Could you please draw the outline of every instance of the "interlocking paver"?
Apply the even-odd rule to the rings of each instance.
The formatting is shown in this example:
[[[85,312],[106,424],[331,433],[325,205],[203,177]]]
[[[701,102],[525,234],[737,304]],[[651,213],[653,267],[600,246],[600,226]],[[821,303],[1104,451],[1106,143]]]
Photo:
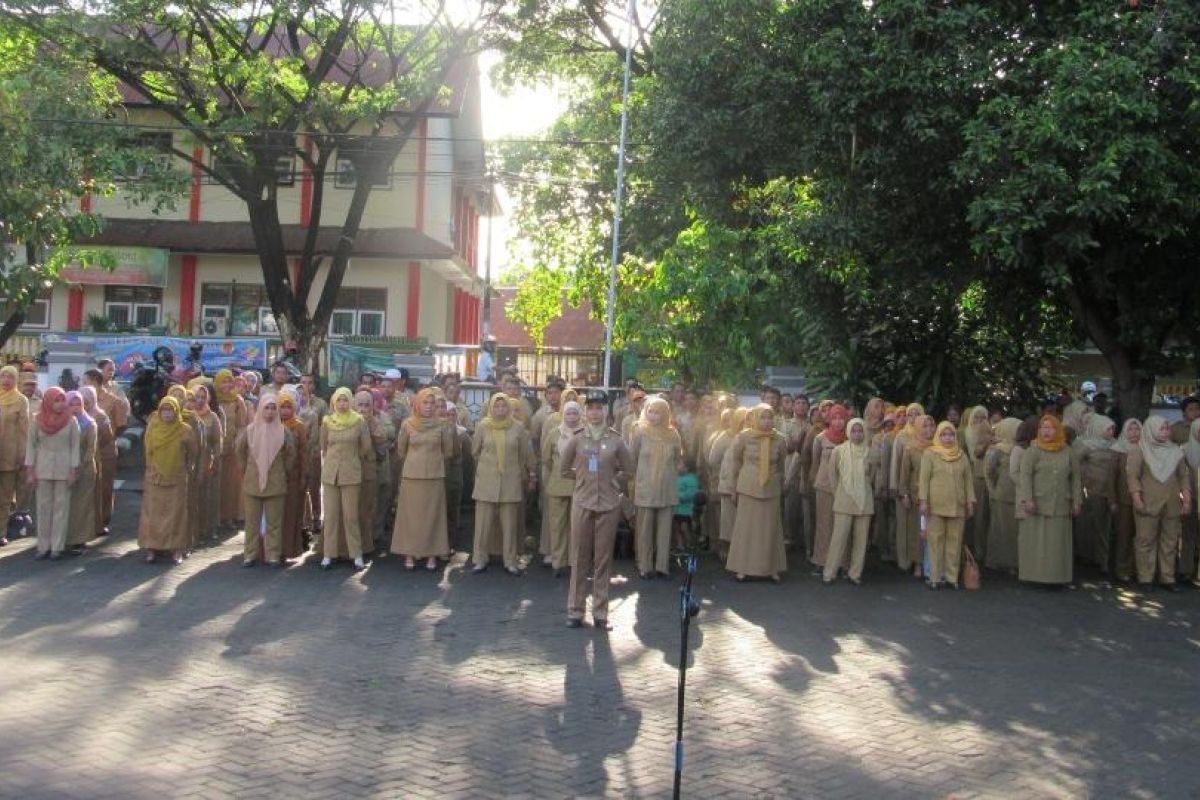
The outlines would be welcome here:
[[[0,552],[0,797],[68,797],[661,797],[671,789],[678,651],[677,584],[628,579],[614,586],[611,635],[562,627],[565,584],[535,567],[521,580],[494,570],[476,577],[463,572],[460,558],[439,576],[405,572],[394,557],[378,561],[365,573],[240,569],[240,537],[195,554],[179,567],[141,564],[133,541],[138,494],[120,492],[116,535],[78,559],[56,564],[33,562],[27,541]],[[695,585],[705,608],[694,629],[689,654],[685,791],[707,797],[819,797],[1196,796],[1200,791],[1197,671],[1200,666],[1200,593],[1143,596],[1085,581],[1077,591],[1043,592],[988,575],[981,593],[935,593],[883,567],[873,567],[863,588],[825,587],[795,568],[781,586],[735,583],[707,560]],[[633,565],[619,561],[617,573],[631,578]]]

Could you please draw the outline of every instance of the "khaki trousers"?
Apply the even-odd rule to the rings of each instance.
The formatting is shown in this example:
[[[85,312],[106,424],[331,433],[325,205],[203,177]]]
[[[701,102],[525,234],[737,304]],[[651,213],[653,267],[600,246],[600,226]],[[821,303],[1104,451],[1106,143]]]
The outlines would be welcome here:
[[[361,534],[359,519],[359,504],[360,484],[341,485],[323,484],[326,519],[323,531],[323,553],[327,558],[338,552],[339,535],[344,537],[350,559],[357,559],[362,557]]]
[[[98,523],[101,528],[109,526],[113,514],[115,495],[115,483],[117,467],[117,460],[115,456],[98,459],[99,467],[99,483],[97,490],[99,497],[99,512]]]
[[[1189,579],[1197,575],[1197,562],[1198,540],[1200,536],[1196,509],[1193,505],[1192,511],[1181,517],[1181,527],[1179,551],[1179,560],[1177,572],[1181,578]]]
[[[1130,580],[1135,572],[1134,546],[1135,530],[1134,513],[1131,505],[1118,505],[1114,521],[1115,535],[1115,555],[1114,573],[1118,580]]]
[[[236,454],[232,453],[222,456],[220,502],[221,522],[232,522],[244,519],[242,484],[244,474]]]
[[[246,494],[245,501],[246,519],[244,549],[243,556],[245,561],[258,561],[260,556],[260,540],[267,563],[277,563],[282,557],[282,530],[285,495],[262,497]],[[265,535],[260,539],[259,533],[265,511],[266,521]]]
[[[930,514],[928,518],[926,540],[930,549],[930,582],[941,582],[943,578],[947,582],[957,586],[962,555],[962,545],[965,519],[960,517],[946,517]]]
[[[839,566],[843,563],[847,546],[850,546],[850,566],[848,572],[849,577],[856,581],[861,579],[872,518],[872,515],[854,515],[835,512],[833,530],[831,538],[828,557],[823,572],[823,579],[827,582],[832,581],[836,576]]]
[[[36,494],[38,519],[37,526],[37,552],[42,553],[61,553],[66,546],[70,516],[70,508],[71,492],[66,480],[38,480]]]
[[[571,522],[571,497],[545,495],[546,504],[544,512],[547,520],[547,532],[548,536],[547,553],[551,559],[551,565],[555,570],[568,566],[570,562]]]
[[[320,526],[322,515],[322,483],[320,479],[320,461],[309,462],[310,476],[306,479],[305,494],[305,514],[304,519],[314,530]]]
[[[16,509],[17,494],[21,476],[21,470],[0,471],[0,526],[6,526],[9,517]],[[4,536],[4,528],[0,527],[0,536]]]
[[[1159,515],[1134,514],[1136,533],[1134,547],[1138,583],[1153,583],[1155,576],[1155,568],[1157,563],[1160,583],[1172,585],[1175,581],[1175,568],[1181,528],[1180,516],[1167,516],[1165,509]]]
[[[484,501],[475,501],[475,531],[472,561],[476,566],[485,565],[489,562],[490,545],[493,540],[497,519],[503,538],[502,550],[504,567],[514,569],[519,568],[517,538],[522,511],[524,506],[523,502],[495,503]]]
[[[643,574],[658,573],[668,574],[670,567],[670,545],[673,516],[673,507],[655,507],[637,506],[636,529],[638,571]]]
[[[572,565],[568,602],[568,619],[582,619],[585,613],[588,590],[587,580],[591,576],[592,614],[595,621],[607,620],[611,566],[616,532],[620,516],[620,508],[602,512],[579,508],[573,505],[571,512],[571,539]]]

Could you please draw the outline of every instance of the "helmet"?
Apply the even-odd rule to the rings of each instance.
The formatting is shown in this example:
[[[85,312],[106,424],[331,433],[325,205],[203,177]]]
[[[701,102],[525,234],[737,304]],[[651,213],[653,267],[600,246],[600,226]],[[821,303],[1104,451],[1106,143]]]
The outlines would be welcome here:
[[[1091,381],[1084,381],[1081,386],[1081,394],[1090,401],[1095,394],[1097,391],[1097,386],[1095,382]]]

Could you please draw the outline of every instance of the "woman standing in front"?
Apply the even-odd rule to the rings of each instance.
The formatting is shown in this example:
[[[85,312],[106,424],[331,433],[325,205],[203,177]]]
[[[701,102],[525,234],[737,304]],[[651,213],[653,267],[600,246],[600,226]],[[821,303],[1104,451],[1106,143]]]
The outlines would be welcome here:
[[[871,459],[870,446],[867,442],[867,425],[863,419],[855,418],[847,424],[848,440],[834,448],[830,461],[830,475],[834,488],[834,526],[828,556],[823,574],[824,584],[832,583],[848,546],[850,550],[850,566],[846,575],[853,584],[860,585],[871,521],[875,511],[874,477],[880,462]]]
[[[360,463],[361,477],[358,507],[358,522],[361,536],[360,547],[363,555],[371,555],[375,550],[375,532],[379,499],[378,475],[380,467],[380,457],[389,446],[382,425],[381,416],[376,411],[376,400],[371,390],[359,389],[354,396],[354,410],[362,418],[363,424],[369,435],[372,446],[371,451],[362,455]]]
[[[816,494],[816,524],[812,563],[819,567],[826,565],[833,527],[833,504],[835,487],[832,481],[829,469],[829,462],[834,448],[846,441],[845,425],[849,417],[848,411],[842,405],[833,405],[826,413],[827,428],[815,437],[812,447],[810,469],[811,482]],[[842,568],[845,564],[835,564],[835,569]]]
[[[1025,515],[1019,534],[1019,580],[1047,584],[1068,584],[1072,582],[1073,558],[1072,518],[1080,513],[1082,502],[1082,479],[1076,455],[1067,445],[1065,427],[1055,415],[1044,415],[1039,422],[1036,437],[1021,458],[1018,500]]]
[[[71,505],[70,491],[76,479],[80,461],[80,428],[69,409],[65,393],[58,387],[50,387],[44,394],[34,422],[28,428],[25,461],[28,485],[36,491],[37,513],[37,558],[59,559],[67,544]]]
[[[97,442],[97,452],[96,456],[97,472],[96,483],[94,493],[94,520],[95,528],[92,535],[98,537],[106,534],[103,519],[104,502],[103,479],[106,469],[110,469],[114,474],[117,455],[117,447],[111,421],[105,412],[98,405],[98,393],[92,385],[83,385],[79,391],[87,414],[95,423]]]
[[[1191,487],[1189,471],[1182,448],[1172,442],[1169,423],[1161,417],[1151,415],[1144,423],[1138,448],[1128,453],[1125,474],[1133,504],[1136,535],[1134,547],[1138,585],[1147,589],[1153,585],[1156,573],[1160,584],[1171,591],[1177,591],[1175,571],[1180,537],[1181,515],[1187,513],[1191,502]]]
[[[718,434],[710,451],[710,471],[716,475],[716,492],[720,499],[719,537],[714,547],[722,562],[727,556],[736,517],[736,505],[733,497],[736,477],[732,469],[732,460],[728,457],[733,441],[743,428],[747,409],[735,408],[730,411],[728,426]]]
[[[236,529],[244,515],[241,492],[243,478],[235,451],[235,446],[238,436],[250,422],[250,412],[245,400],[235,389],[235,380],[230,370],[222,369],[216,374],[215,385],[218,406],[224,417],[224,434],[222,442],[220,476],[220,524]]]
[[[545,494],[547,502],[545,510],[547,538],[546,550],[556,577],[562,576],[569,565],[570,550],[571,499],[575,486],[574,479],[562,476],[562,453],[568,441],[584,427],[582,407],[575,400],[563,402],[561,424],[556,428],[549,430],[544,434],[541,449],[541,462],[546,479]]]
[[[80,455],[77,476],[71,491],[71,503],[69,521],[68,547],[77,554],[82,552],[86,544],[96,535],[98,528],[96,512],[98,507],[96,494],[98,471],[97,453],[98,439],[98,429],[95,421],[87,412],[82,394],[78,391],[67,392],[68,407],[80,429],[79,445]]]
[[[489,399],[472,443],[472,454],[476,469],[473,498],[476,502],[473,556],[473,573],[483,572],[487,567],[497,519],[502,533],[502,551],[505,570],[513,576],[523,574],[518,558],[518,537],[520,533],[520,512],[524,490],[533,491],[536,486],[536,465],[528,431],[524,424],[513,418],[513,399],[503,393],[496,393]]]
[[[1113,448],[1116,434],[1115,423],[1106,416],[1094,413],[1088,417],[1086,429],[1073,446],[1079,460],[1084,497],[1077,531],[1080,535],[1080,541],[1076,543],[1075,555],[1096,564],[1105,575],[1110,574],[1113,548],[1113,517],[1117,510],[1117,464],[1120,455]]]
[[[917,420],[924,415],[923,407],[917,403],[899,406],[896,410],[897,428],[893,437],[888,468],[888,484],[892,491],[895,502],[894,513],[895,546],[896,565],[904,572],[915,566],[917,575],[922,564],[919,529],[909,524],[918,517],[911,497],[915,496],[915,490],[909,481],[901,481],[901,471],[904,464],[906,450],[912,440],[917,427]],[[919,466],[919,456],[914,470],[910,464],[907,474],[915,481]],[[928,446],[928,442],[932,437],[933,429],[931,426],[923,438],[923,446]]]
[[[670,406],[665,399],[654,397],[645,402],[630,450],[635,464],[633,500],[637,508],[636,534],[638,571],[641,578],[649,578],[656,574],[669,577],[669,556],[673,511],[678,502],[677,479],[683,468],[683,449],[680,435],[671,422]]]
[[[1010,468],[1012,453],[1016,445],[1016,436],[1021,423],[1019,419],[1009,417],[1001,420],[995,427],[996,443],[989,452],[985,461],[985,475],[991,502],[991,517],[989,525],[986,564],[989,568],[1006,571],[1014,575],[1017,567],[1017,521],[1015,511],[1016,487]]]
[[[362,536],[359,521],[359,494],[362,487],[362,458],[374,452],[370,434],[362,417],[351,409],[352,396],[350,389],[341,386],[332,394],[330,411],[325,417],[320,430],[320,448],[322,455],[322,480],[324,511],[323,546],[320,569],[331,570],[333,554],[338,552],[339,538],[345,541],[349,557],[353,559],[355,570],[364,569],[362,554]]]
[[[962,426],[961,441],[972,470],[976,503],[973,514],[967,521],[964,533],[965,541],[971,545],[973,553],[979,564],[985,563],[988,529],[990,518],[989,497],[987,492],[985,473],[985,457],[994,440],[987,408],[980,404],[969,409]]]
[[[197,471],[200,479],[200,516],[199,525],[202,538],[216,537],[220,521],[220,491],[222,452],[224,444],[224,424],[220,411],[212,409],[211,402],[212,390],[207,378],[197,378],[188,383],[194,400],[193,412],[202,432],[203,451],[200,458],[200,464]]]
[[[920,472],[925,452],[932,444],[935,431],[935,421],[931,416],[922,414],[915,421],[903,446],[898,476],[900,494],[904,518],[902,526],[898,524],[898,531],[902,527],[905,534],[903,556],[903,564],[912,566],[912,574],[916,577],[922,577],[924,561],[923,552],[925,532],[921,531],[919,502],[920,494]],[[901,552],[898,548],[897,557],[899,563]]]
[[[297,558],[307,550],[303,529],[303,524],[307,478],[306,471],[308,459],[308,425],[296,414],[300,402],[298,390],[286,385],[279,393],[277,400],[279,419],[295,441],[297,456],[291,463],[287,475],[287,489],[284,500],[280,554],[283,561]]]
[[[190,541],[190,529],[187,516],[188,480],[189,467],[197,456],[195,441],[182,419],[182,410],[176,398],[168,396],[160,401],[157,412],[150,418],[145,437],[145,451],[146,463],[138,538],[139,546],[145,550],[147,563],[153,563],[161,552],[170,553],[174,563],[179,564]]]
[[[768,577],[776,583],[787,566],[782,524],[782,478],[786,449],[785,438],[774,429],[774,414],[771,406],[761,402],[747,414],[747,427],[734,440],[728,456],[732,461],[732,472],[736,475],[735,494],[737,513],[726,567],[741,582],[748,576]]]
[[[929,588],[938,589],[943,580],[957,590],[965,522],[975,511],[974,467],[959,448],[957,431],[952,423],[944,421],[936,429],[932,443],[922,455],[919,477],[919,511],[927,520],[926,538],[930,553]]]
[[[414,569],[414,559],[425,559],[425,568],[432,573],[438,569],[438,557],[448,556],[451,550],[448,528],[446,496],[446,463],[453,457],[455,449],[456,423],[446,421],[438,413],[438,405],[446,406],[431,388],[426,388],[418,392],[413,402],[413,414],[402,423],[396,447],[400,478],[399,493],[390,549],[393,553],[404,556],[405,569]]]
[[[30,418],[29,400],[18,390],[19,373],[14,365],[6,365],[0,369],[0,524],[6,522],[13,511],[17,510],[17,494],[20,486],[21,470],[24,461]],[[0,538],[6,533],[0,529]]]
[[[1133,503],[1126,474],[1126,469],[1129,453],[1138,449],[1142,432],[1140,420],[1131,418],[1125,421],[1120,434],[1112,446],[1113,451],[1118,455],[1115,464],[1116,503],[1117,508],[1114,514],[1115,544],[1114,572],[1117,580],[1121,582],[1131,581],[1135,572],[1134,542],[1135,536],[1135,527]]]
[[[243,567],[254,567],[261,556],[267,565],[276,566],[282,565],[282,546],[284,507],[288,483],[288,475],[294,468],[298,453],[296,441],[280,420],[276,395],[265,392],[258,401],[254,420],[240,435],[235,447],[244,475],[242,487],[247,517],[243,553]]]

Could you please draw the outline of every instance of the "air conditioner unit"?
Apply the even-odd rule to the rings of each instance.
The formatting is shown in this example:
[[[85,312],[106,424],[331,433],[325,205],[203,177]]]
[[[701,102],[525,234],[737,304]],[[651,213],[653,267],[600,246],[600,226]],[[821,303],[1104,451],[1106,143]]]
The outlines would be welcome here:
[[[206,336],[222,336],[227,334],[229,310],[226,306],[203,306],[201,311],[200,332]]]
[[[225,324],[221,321],[215,318],[206,318],[201,323],[201,333],[206,336],[219,336],[225,334]]]

